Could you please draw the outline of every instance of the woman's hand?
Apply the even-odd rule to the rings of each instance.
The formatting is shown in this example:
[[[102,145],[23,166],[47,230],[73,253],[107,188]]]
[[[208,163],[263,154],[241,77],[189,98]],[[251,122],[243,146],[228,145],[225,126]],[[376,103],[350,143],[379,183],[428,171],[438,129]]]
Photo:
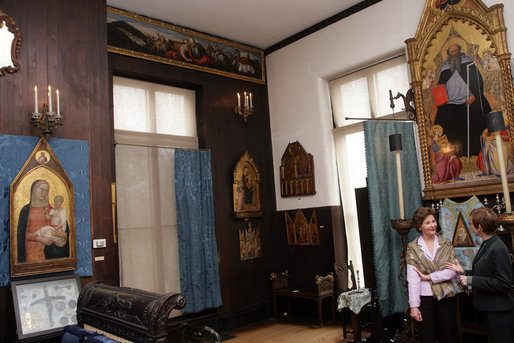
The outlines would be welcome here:
[[[415,320],[419,322],[423,321],[422,320],[422,316],[420,311],[419,308],[411,308],[410,311],[410,316]]]
[[[45,245],[51,245],[53,241],[52,240],[52,239],[44,237],[38,237],[37,240],[41,243]]]
[[[467,277],[468,276],[462,275],[460,276],[459,277],[459,281],[462,286],[466,287],[468,286]]]
[[[429,274],[424,274],[419,271],[416,267],[412,268],[418,273],[422,281],[430,281],[431,279],[431,278]]]
[[[66,232],[63,231],[56,228],[53,228],[51,231],[52,235],[56,237],[66,239],[67,237],[67,236]]]
[[[463,274],[464,272],[464,271],[457,258],[456,260],[455,258],[454,263],[446,262],[445,263],[445,267],[450,270],[457,272],[460,274]]]

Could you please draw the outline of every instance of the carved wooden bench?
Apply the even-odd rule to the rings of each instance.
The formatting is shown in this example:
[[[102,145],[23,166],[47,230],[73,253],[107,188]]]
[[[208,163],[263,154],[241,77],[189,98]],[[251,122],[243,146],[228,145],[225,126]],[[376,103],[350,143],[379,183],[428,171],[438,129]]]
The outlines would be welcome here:
[[[316,275],[313,287],[289,287],[288,273],[287,270],[285,272],[278,274],[272,273],[270,277],[272,284],[272,290],[274,313],[275,318],[278,318],[277,301],[278,296],[286,297],[288,302],[288,314],[291,314],[291,298],[296,298],[311,299],[315,301],[317,305],[318,319],[319,325],[323,327],[323,313],[322,308],[323,300],[329,298],[330,302],[332,314],[332,320],[335,320],[335,309],[334,286],[334,280],[333,273],[323,276]]]
[[[94,281],[84,286],[79,296],[77,308],[77,320],[80,327],[90,331],[98,332],[118,342],[168,342],[168,328],[167,323],[170,312],[174,309],[183,309],[186,304],[186,299],[181,293],[170,293],[162,295],[142,290],[124,287],[115,287],[107,285],[98,281]],[[179,340],[181,343],[212,342],[221,342],[219,334],[211,328],[205,327],[195,327],[183,322],[180,326]]]

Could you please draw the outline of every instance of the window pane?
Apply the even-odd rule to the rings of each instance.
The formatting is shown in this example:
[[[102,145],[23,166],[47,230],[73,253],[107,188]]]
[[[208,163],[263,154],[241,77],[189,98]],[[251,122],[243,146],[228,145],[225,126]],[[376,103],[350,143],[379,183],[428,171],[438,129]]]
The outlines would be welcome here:
[[[350,117],[369,118],[370,116],[370,112],[367,77],[361,77],[361,78],[345,83],[341,85],[341,101],[342,111],[345,115]]]
[[[374,79],[375,95],[374,99],[375,103],[375,117],[379,117],[393,113],[390,106],[389,91],[390,89],[392,91],[393,97],[399,92],[403,94],[410,88],[409,83],[407,64],[403,62],[403,64],[398,65],[376,73]],[[402,111],[403,103],[399,100],[395,102],[395,113]]]
[[[114,125],[115,129],[122,130],[136,131],[149,132],[148,111],[148,100],[147,91],[141,88],[127,87],[126,86],[114,85],[113,90],[114,116]]]
[[[346,135],[346,145],[345,143],[346,151],[346,160],[351,162],[351,168],[348,168],[348,174],[352,189],[358,188],[366,186],[366,182],[367,172],[365,154],[364,131],[361,131],[356,133]]]
[[[169,134],[181,136],[196,136],[196,126],[194,106],[190,106],[194,101],[194,92],[190,91],[189,97],[192,97],[192,101],[187,101],[186,95],[156,91],[155,94],[156,118],[156,125],[157,133],[162,134]]]

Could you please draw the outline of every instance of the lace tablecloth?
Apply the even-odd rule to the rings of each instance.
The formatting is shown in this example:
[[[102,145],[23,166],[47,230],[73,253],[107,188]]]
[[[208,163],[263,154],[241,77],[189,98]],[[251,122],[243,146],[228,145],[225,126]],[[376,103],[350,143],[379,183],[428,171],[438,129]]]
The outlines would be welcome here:
[[[362,288],[358,290],[353,290],[341,293],[338,297],[337,301],[338,305],[337,309],[340,311],[344,308],[348,307],[351,311],[357,314],[361,311],[362,307],[371,301],[371,293],[370,289],[366,288]]]

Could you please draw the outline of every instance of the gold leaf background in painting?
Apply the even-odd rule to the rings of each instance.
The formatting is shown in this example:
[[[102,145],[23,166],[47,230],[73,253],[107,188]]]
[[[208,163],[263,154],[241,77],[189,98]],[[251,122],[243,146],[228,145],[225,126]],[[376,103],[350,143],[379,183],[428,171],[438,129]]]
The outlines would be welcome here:
[[[43,179],[48,182],[50,188],[48,197],[50,205],[54,208],[54,197],[57,195],[61,195],[65,198],[62,206],[66,211],[68,221],[68,225],[71,225],[71,210],[69,201],[70,199],[70,195],[67,190],[65,182],[57,175],[44,166],[41,166],[33,169],[25,175],[23,177],[19,183],[16,191],[14,195],[14,208],[19,209],[14,215],[14,227],[18,227],[19,211],[30,202],[31,198],[30,189],[34,181],[39,179]]]

